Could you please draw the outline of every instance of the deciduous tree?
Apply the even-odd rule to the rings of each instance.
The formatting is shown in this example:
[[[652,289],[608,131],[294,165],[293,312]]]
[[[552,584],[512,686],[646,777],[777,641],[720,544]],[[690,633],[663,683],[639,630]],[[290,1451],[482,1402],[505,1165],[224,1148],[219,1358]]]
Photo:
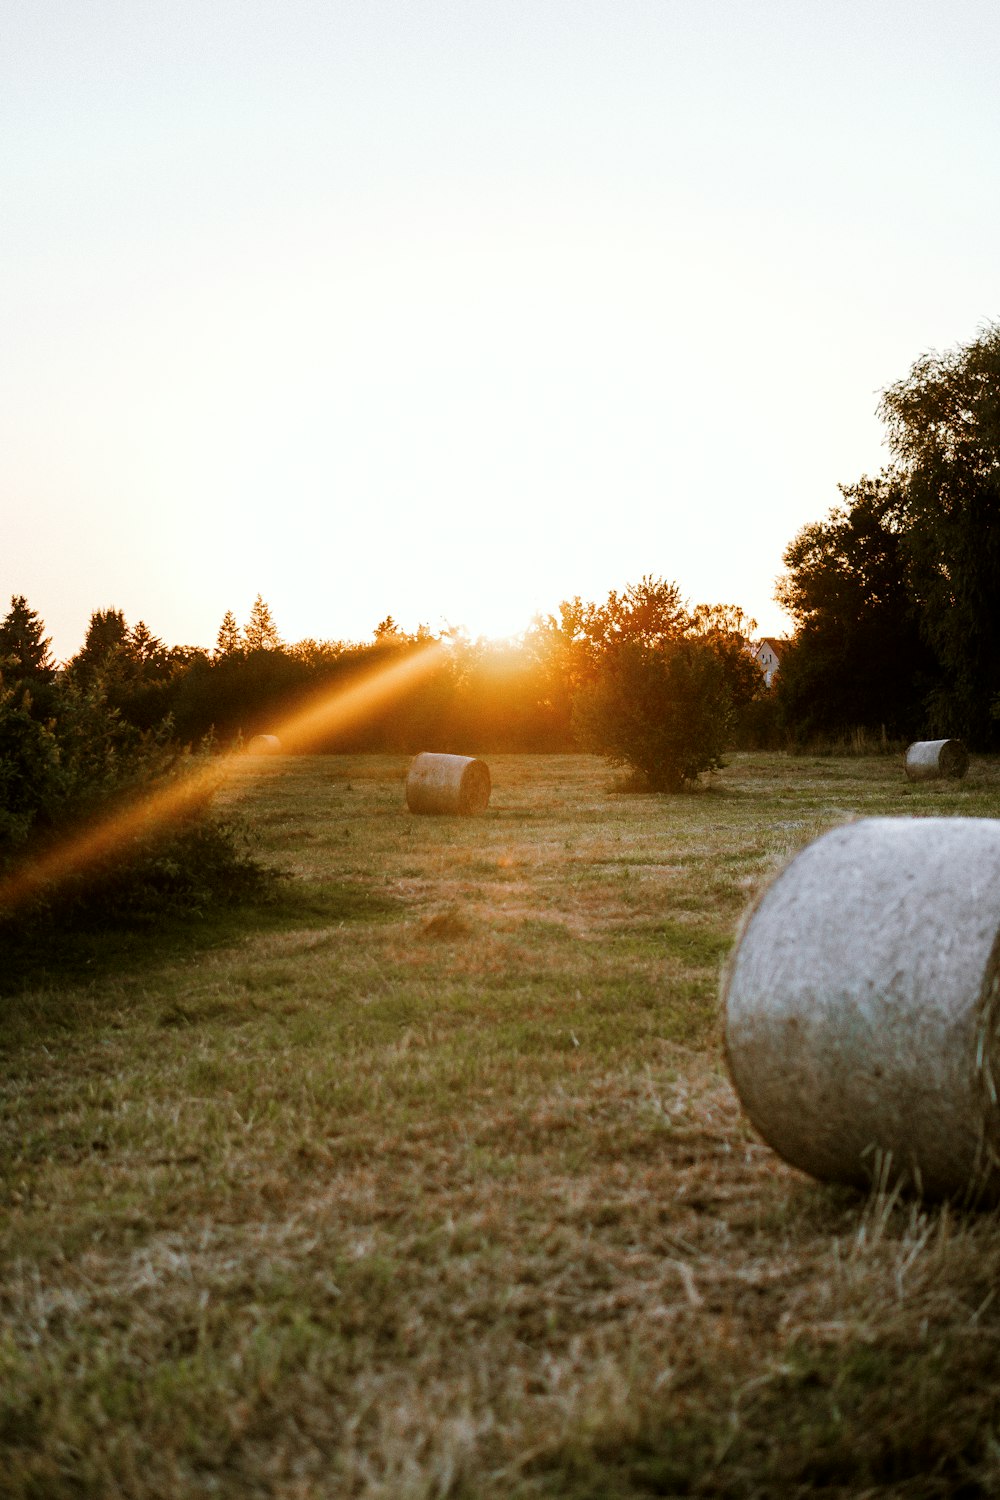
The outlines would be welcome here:
[[[840,486],[844,504],[832,508],[826,520],[806,525],[783,553],[786,572],[778,582],[775,598],[796,623],[797,635],[782,654],[776,699],[785,723],[799,738],[863,727],[903,736],[917,732],[924,716],[924,701],[934,679],[934,661],[920,633],[920,613],[909,589],[907,535],[908,520],[906,487],[900,475],[890,471],[875,479],[863,478],[854,486]]]
[[[701,772],[720,766],[733,723],[732,699],[723,662],[706,639],[680,637],[652,645],[634,640],[622,641],[603,655],[597,677],[579,691],[574,703],[574,723],[582,744],[614,765],[630,766],[642,773],[652,791],[676,792],[696,780]]]
[[[940,680],[932,699],[933,727],[947,734],[960,734],[983,746],[997,744],[1000,701],[1000,349],[1000,324],[991,324],[970,343],[943,354],[927,353],[915,362],[908,376],[885,391],[879,408],[904,479],[911,596],[920,604],[923,631],[941,666]]]

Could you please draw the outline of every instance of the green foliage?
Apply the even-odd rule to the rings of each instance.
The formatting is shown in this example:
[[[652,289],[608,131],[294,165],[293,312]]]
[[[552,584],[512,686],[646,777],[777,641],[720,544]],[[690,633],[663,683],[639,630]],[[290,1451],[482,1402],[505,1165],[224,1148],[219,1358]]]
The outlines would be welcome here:
[[[758,706],[767,696],[762,674],[751,653],[751,638],[756,628],[756,622],[747,616],[738,606],[722,604],[698,604],[692,611],[687,629],[690,635],[710,645],[721,663],[730,695],[736,728],[749,724],[758,716]]]
[[[959,735],[981,749],[1000,744],[1000,516],[1000,325],[994,324],[968,345],[918,358],[907,377],[884,391],[879,409],[898,465],[877,479],[864,478],[841,491],[847,503],[796,535],[785,554],[786,573],[775,596],[800,627],[797,641],[782,659],[779,696],[786,723],[800,735],[882,725],[895,734]]]
[[[582,745],[617,765],[630,766],[643,774],[652,790],[673,792],[696,780],[701,772],[719,767],[733,725],[733,704],[724,664],[708,640],[682,637],[655,646],[628,639],[605,653],[597,676],[578,693],[574,706],[574,722]]]
[[[54,666],[49,649],[51,642],[44,635],[44,625],[36,612],[30,609],[24,595],[12,596],[10,610],[0,623],[0,671],[8,682],[22,682],[34,685],[50,682],[54,675]]]
[[[889,442],[905,475],[907,536],[913,598],[920,606],[922,629],[940,665],[940,678],[931,699],[932,725],[944,733],[959,733],[977,745],[995,745],[1000,737],[996,716],[990,712],[1000,696],[1000,449],[1000,324],[993,324],[969,344],[944,354],[926,353],[913,366],[908,377],[886,390],[879,410],[887,425]]]
[[[271,878],[249,854],[245,831],[210,812],[211,784],[207,779],[202,796],[182,799],[183,812],[165,822],[139,817],[125,834],[81,865],[37,879],[30,900],[15,900],[12,885],[3,897],[3,882],[72,844],[88,829],[145,805],[178,778],[190,776],[202,761],[170,743],[169,724],[156,733],[138,730],[113,703],[100,673],[88,682],[69,672],[47,687],[52,716],[43,724],[32,714],[30,693],[20,684],[0,688],[0,928],[58,915],[60,920],[147,918],[169,911],[190,911],[209,901],[238,899],[265,888]],[[152,658],[161,649],[140,634],[132,638],[134,649]],[[127,632],[110,647],[106,661],[114,658],[128,642]]]
[[[67,666],[68,679],[86,689],[97,689],[110,708],[114,709],[124,722],[142,731],[161,730],[174,711],[183,678],[194,662],[207,654],[194,648],[177,647],[167,648],[142,620],[130,628],[121,610],[105,610],[92,615],[84,645]]]
[[[604,655],[622,643],[631,642],[655,646],[674,638],[689,626],[690,620],[677,584],[652,575],[645,575],[635,584],[629,584],[622,594],[612,590],[603,604],[584,602],[577,596],[560,604],[558,621],[549,616],[550,630],[561,638],[571,676],[579,681],[595,674]]]
[[[277,718],[289,711],[306,690],[313,675],[306,663],[281,649],[272,651],[237,651],[193,661],[179,676],[170,702],[176,734],[184,742],[195,743],[210,733],[226,744],[259,732],[269,732]]]
[[[862,478],[855,486],[840,486],[845,504],[832,509],[826,521],[806,525],[784,551],[786,574],[777,586],[776,599],[797,624],[797,636],[783,651],[776,687],[777,710],[785,726],[800,740],[849,728],[882,729],[895,736],[915,735],[924,719],[924,699],[933,680],[934,661],[921,635],[919,617],[908,585],[907,496],[900,475],[888,472],[876,479]]]
[[[79,653],[72,659],[71,668],[77,678],[85,682],[93,681],[126,647],[128,638],[128,626],[122,611],[115,609],[95,611],[91,616],[84,644]]]
[[[273,651],[280,648],[281,642],[278,630],[269,607],[259,592],[254,601],[249,619],[244,629],[244,639],[248,651]]]
[[[24,596],[12,596],[10,610],[0,623],[0,690],[13,691],[20,706],[27,715],[40,722],[45,722],[50,715],[56,672],[49,650],[50,642],[44,635],[44,626],[37,613],[30,609]]]
[[[0,689],[0,875],[4,865],[4,853],[23,848],[34,822],[45,820],[52,786],[58,774],[58,750],[53,732],[32,716],[26,704],[26,697],[16,695],[13,691]]]
[[[341,694],[437,641],[443,648],[408,681],[404,673],[390,702],[341,724],[331,713],[329,730],[311,748],[327,752],[450,750],[458,752],[563,751],[574,746],[571,707],[574,694],[598,675],[609,656],[630,641],[654,648],[686,635],[709,643],[723,666],[737,718],[743,718],[760,690],[760,676],[745,649],[751,624],[734,605],[700,605],[689,612],[676,585],[648,575],[599,605],[575,599],[561,603],[557,616],[538,617],[519,641],[470,640],[463,632],[449,630],[438,640],[425,624],[410,634],[386,614],[367,643],[306,640],[290,646],[281,642],[267,605],[260,594],[244,631],[230,610],[223,616],[214,651],[166,646],[141,620],[131,628],[120,609],[94,612],[83,647],[59,676],[58,704],[45,696],[56,684],[37,673],[22,685],[30,694],[22,706],[44,724],[57,712],[65,719],[70,685],[81,694],[96,693],[119,725],[179,745],[197,744],[208,735],[227,748],[258,733],[274,733],[290,717]],[[24,600],[20,600],[19,635],[41,643],[40,622],[27,629]]]
[[[226,656],[235,654],[243,649],[243,637],[232,610],[226,610],[217,635],[215,651],[216,656]]]
[[[574,682],[573,725],[580,743],[615,765],[632,766],[654,790],[675,791],[696,780],[700,772],[720,766],[723,751],[731,741],[737,722],[761,692],[761,675],[748,650],[748,632],[754,626],[735,605],[700,605],[689,612],[676,584],[648,575],[621,593],[612,592],[603,606],[584,605],[577,599],[563,606],[561,625]]]
[[[117,922],[148,924],[168,915],[191,916],[219,906],[261,899],[271,894],[277,875],[257,860],[249,827],[235,816],[222,817],[212,812],[209,792],[166,827],[152,827],[143,835],[131,838],[126,849],[117,848],[71,881],[50,889],[44,905],[47,917],[58,911],[61,922],[70,914],[76,922],[103,926]],[[182,760],[154,780],[142,780],[130,788],[125,804],[163,788],[166,778],[190,775],[195,768]]]

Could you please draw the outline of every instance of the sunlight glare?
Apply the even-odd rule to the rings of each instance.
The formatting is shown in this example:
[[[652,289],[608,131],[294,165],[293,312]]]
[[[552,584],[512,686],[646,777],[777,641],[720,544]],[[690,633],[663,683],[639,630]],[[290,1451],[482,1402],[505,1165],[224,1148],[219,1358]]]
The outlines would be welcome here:
[[[84,871],[104,857],[179,819],[219,788],[228,772],[248,764],[243,756],[235,753],[144,795],[137,802],[100,817],[41,856],[0,878],[0,910],[8,915],[41,894],[47,886],[59,884]],[[439,661],[443,648],[438,642],[432,642],[394,662],[359,676],[355,681],[320,695],[273,728],[285,752],[303,753],[330,734],[356,725],[427,675]],[[261,762],[257,775],[272,773],[274,767]]]

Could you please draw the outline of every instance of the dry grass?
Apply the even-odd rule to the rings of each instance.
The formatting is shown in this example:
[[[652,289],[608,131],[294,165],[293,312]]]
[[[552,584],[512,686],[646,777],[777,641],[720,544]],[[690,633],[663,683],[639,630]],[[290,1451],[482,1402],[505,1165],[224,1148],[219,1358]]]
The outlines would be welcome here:
[[[402,762],[386,758],[273,760],[245,789],[267,848],[300,879],[278,907],[143,939],[108,936],[8,970],[4,986],[0,1272],[0,1493],[14,1497],[357,1496],[367,1500],[546,1496],[985,1495],[1000,1493],[999,1222],[821,1187],[788,1170],[748,1133],[718,1061],[717,976],[741,908],[770,870],[819,831],[856,813],[998,813],[1000,769],[975,760],[966,783],[910,787],[896,761],[741,756],[702,793],[679,798],[622,795],[589,757],[491,757],[494,797],[481,819],[411,818],[403,807]]]

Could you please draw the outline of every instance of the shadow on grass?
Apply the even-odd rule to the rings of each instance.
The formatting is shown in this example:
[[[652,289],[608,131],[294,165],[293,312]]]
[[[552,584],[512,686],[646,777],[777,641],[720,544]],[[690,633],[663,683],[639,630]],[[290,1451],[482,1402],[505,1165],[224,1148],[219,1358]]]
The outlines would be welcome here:
[[[0,1017],[0,1030],[18,995],[70,986],[96,986],[127,968],[132,974],[180,959],[189,961],[200,953],[237,943],[248,935],[304,928],[317,930],[346,923],[388,920],[403,908],[400,902],[357,882],[312,884],[288,884],[257,899],[153,919],[102,923],[93,916],[66,926],[53,922],[36,922],[24,928],[0,932],[0,995],[5,1001]]]
[[[996,1493],[990,1445],[998,1410],[997,1372],[986,1342],[951,1337],[929,1349],[851,1345],[839,1350],[793,1347],[781,1364],[746,1382],[725,1405],[716,1398],[694,1406],[680,1394],[659,1415],[647,1410],[636,1435],[594,1436],[555,1447],[528,1467],[533,1500],[633,1500],[639,1497],[697,1495],[729,1500],[824,1493],[830,1496],[882,1495],[985,1497]],[[714,1371],[700,1386],[710,1390]]]

